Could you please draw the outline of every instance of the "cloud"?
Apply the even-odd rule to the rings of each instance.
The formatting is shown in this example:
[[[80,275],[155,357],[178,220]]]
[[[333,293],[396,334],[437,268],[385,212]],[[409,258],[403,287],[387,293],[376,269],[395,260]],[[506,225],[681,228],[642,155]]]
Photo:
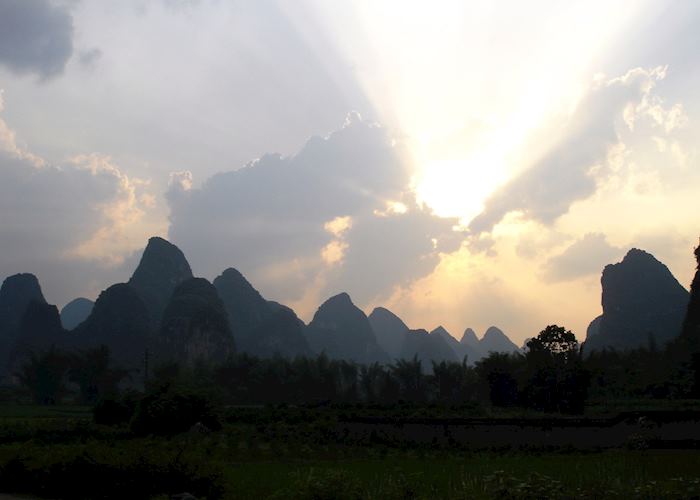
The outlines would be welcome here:
[[[98,48],[93,48],[88,50],[82,50],[79,52],[78,59],[79,63],[86,69],[91,69],[95,67],[102,56],[102,51]]]
[[[47,0],[5,0],[0,3],[0,62],[12,71],[19,74],[35,73],[43,80],[61,74],[73,51],[73,22],[71,14],[65,6],[56,5]]]
[[[636,68],[617,78],[606,80],[601,77],[597,78],[586,97],[582,99],[566,125],[563,137],[553,148],[524,172],[511,180],[487,199],[484,210],[470,222],[469,229],[474,233],[488,232],[509,213],[519,211],[525,217],[548,225],[567,212],[574,202],[585,199],[595,192],[600,178],[607,176],[609,163],[615,160],[615,152],[624,149],[620,135],[620,121],[632,131],[637,121],[646,120],[665,132],[669,132],[685,122],[682,107],[677,105],[667,109],[661,99],[651,93],[657,82],[666,76],[666,67],[658,67],[650,69]]]
[[[565,249],[562,253],[548,259],[543,267],[545,280],[550,282],[567,281],[594,274],[600,274],[604,266],[619,260],[623,253],[623,249],[613,246],[608,243],[605,235],[601,233],[588,233]]]
[[[136,248],[142,247],[151,227],[143,222],[148,206],[141,201],[143,194],[148,200],[147,183],[129,177],[107,157],[94,154],[77,156],[59,166],[53,165],[17,146],[14,131],[0,118],[0,199],[0,239],[2,246],[0,257],[0,278],[19,272],[36,273],[48,293],[49,299],[60,303],[69,300],[79,293],[93,295],[113,279],[124,276],[121,267]]]
[[[437,263],[439,253],[456,250],[461,239],[452,229],[457,220],[436,217],[427,207],[419,207],[410,188],[411,168],[401,144],[395,142],[386,130],[353,114],[343,127],[325,138],[314,137],[294,156],[267,155],[239,170],[215,175],[198,188],[193,188],[191,173],[173,173],[167,196],[171,210],[169,236],[187,254],[197,271],[211,277],[229,265],[238,267],[267,293],[281,300],[297,300],[314,284],[323,287],[323,294],[347,289],[360,304],[379,294],[388,293],[395,284],[429,274]]]

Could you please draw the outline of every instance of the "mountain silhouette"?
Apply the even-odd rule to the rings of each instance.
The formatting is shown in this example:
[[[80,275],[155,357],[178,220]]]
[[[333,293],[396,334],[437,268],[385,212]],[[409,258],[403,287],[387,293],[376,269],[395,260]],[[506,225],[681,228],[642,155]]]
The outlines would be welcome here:
[[[277,354],[286,357],[294,357],[298,355],[309,355],[311,351],[302,330],[303,324],[291,309],[274,302],[266,301],[238,270],[229,267],[213,281],[227,312],[229,324],[239,351],[262,357],[270,357]]]
[[[692,352],[696,352],[700,351],[700,244],[694,251],[697,263],[696,272],[692,281],[690,291],[690,296],[682,329],[682,338],[683,342]]]
[[[122,283],[110,286],[100,294],[88,318],[67,334],[69,345],[76,349],[83,349],[97,347],[104,345],[108,347],[116,365],[129,369],[142,369],[144,357],[151,335],[149,310],[139,294],[130,285]]]
[[[188,262],[181,250],[176,246],[161,237],[151,237],[143,253],[139,264],[128,283],[139,295],[146,305],[153,330],[158,330],[164,310],[175,288],[181,283],[193,276]]]
[[[411,359],[415,356],[420,360],[423,367],[428,373],[432,373],[432,361],[438,363],[444,361],[454,362],[459,361],[458,356],[443,337],[439,334],[434,335],[430,334],[424,329],[408,330],[402,348],[400,358],[405,359]]]
[[[430,335],[435,335],[441,337],[450,347],[458,360],[462,360],[465,357],[462,355],[463,347],[443,326],[439,326],[431,331],[430,330]]]
[[[31,353],[37,353],[48,350],[52,347],[65,348],[67,339],[65,330],[62,325],[57,307],[38,300],[32,300],[26,308],[20,323],[19,334],[10,354],[9,366],[11,371],[16,372]]]
[[[347,293],[342,293],[330,298],[320,306],[305,331],[310,346],[316,353],[325,352],[330,358],[343,359],[363,363],[370,363],[375,362],[386,363],[390,361],[389,355],[379,346],[374,332],[366,315],[354,305]]]
[[[10,355],[19,337],[21,321],[27,308],[31,302],[46,303],[41,288],[37,279],[33,274],[23,273],[7,277],[0,288],[0,375],[5,374]]]
[[[168,360],[191,364],[199,360],[214,362],[220,362],[236,350],[225,307],[215,287],[204,278],[192,278],[183,282],[176,287],[163,315],[160,332],[155,343],[156,360]]]
[[[586,343],[593,337],[597,336],[600,332],[600,326],[604,315],[599,315],[588,325],[586,333]]]
[[[647,252],[637,249],[631,249],[620,263],[608,265],[604,268],[601,279],[603,313],[598,321],[599,325],[591,324],[585,344],[586,352],[604,348],[629,349],[647,345],[651,337],[661,346],[680,334],[690,295],[678,282],[667,267]]]
[[[443,338],[455,353],[458,360],[462,361],[466,358],[468,364],[472,365],[483,357],[480,345],[475,333],[471,329],[467,329],[463,335],[461,341],[457,341],[444,327],[440,326],[429,333],[432,335],[438,335]]]
[[[463,346],[464,353],[468,355],[468,361],[471,363],[479,360],[486,354],[482,351],[482,347],[478,338],[475,332],[472,328],[466,328],[459,343]]]
[[[76,298],[67,304],[61,309],[60,316],[61,323],[66,330],[72,330],[86,319],[90,314],[94,306],[94,302],[85,298]]]
[[[405,340],[406,334],[409,330],[408,326],[396,315],[387,309],[382,307],[376,307],[369,316],[368,320],[376,336],[377,341],[380,346],[392,359],[396,359],[400,357],[402,347]]]
[[[486,354],[493,352],[506,353],[518,352],[519,350],[518,346],[509,339],[505,333],[495,326],[491,326],[486,331],[479,344],[482,352]]]

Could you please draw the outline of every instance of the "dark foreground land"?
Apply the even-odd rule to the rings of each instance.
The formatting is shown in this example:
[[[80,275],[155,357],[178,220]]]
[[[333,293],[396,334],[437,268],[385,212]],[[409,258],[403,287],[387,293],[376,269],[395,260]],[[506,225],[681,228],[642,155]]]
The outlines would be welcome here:
[[[170,498],[185,491],[197,498],[348,498],[691,498],[700,496],[699,414],[694,410],[629,412],[601,417],[546,417],[527,415],[483,415],[477,418],[464,418],[460,409],[414,408],[320,407],[316,408],[270,407],[228,408],[221,418],[223,426],[215,432],[202,424],[172,436],[141,435],[125,425],[107,426],[94,424],[89,407],[41,407],[8,405],[0,407],[0,493],[51,498]]]

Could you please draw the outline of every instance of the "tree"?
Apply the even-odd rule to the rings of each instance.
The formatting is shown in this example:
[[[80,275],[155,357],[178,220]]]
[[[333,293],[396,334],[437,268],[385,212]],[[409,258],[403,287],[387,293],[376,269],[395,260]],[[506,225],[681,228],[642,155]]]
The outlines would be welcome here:
[[[401,390],[401,396],[405,401],[418,402],[425,400],[425,389],[421,363],[416,354],[411,360],[399,359],[391,368],[391,372],[398,382]]]
[[[365,400],[369,402],[377,402],[379,393],[381,380],[384,373],[384,368],[378,363],[377,362],[367,365],[362,365],[360,368],[359,383]]]
[[[343,360],[338,361],[339,369],[339,382],[338,395],[346,402],[357,402],[359,398],[358,381],[358,375],[359,371],[357,366],[354,362],[350,362]]]
[[[112,367],[109,347],[103,346],[82,351],[69,357],[69,367],[68,376],[70,381],[79,385],[81,401],[85,403],[93,403],[106,395],[114,395],[118,390],[118,384],[128,376],[128,370]]]
[[[21,367],[16,375],[21,385],[29,389],[35,402],[42,405],[51,405],[56,403],[65,389],[66,375],[69,365],[69,361],[66,355],[52,347],[48,350],[38,354],[33,352],[29,354],[29,358]]]
[[[459,404],[471,400],[475,395],[476,383],[476,376],[474,370],[467,365],[466,356],[461,363],[443,361],[438,363],[434,361],[432,362],[433,374],[430,380],[434,386],[437,394],[437,400],[445,404]]]
[[[527,342],[526,364],[527,370],[527,384],[523,392],[525,403],[529,406],[546,411],[557,411],[569,413],[578,413],[582,411],[586,399],[589,380],[588,372],[583,369],[577,340],[571,331],[556,325],[549,325],[534,338]]]
[[[562,327],[555,325],[549,325],[537,335],[538,336],[529,340],[526,345],[529,353],[537,354],[544,353],[554,357],[566,359],[576,356],[578,353],[578,342],[572,332]]]
[[[476,371],[480,378],[488,384],[491,403],[495,406],[510,406],[515,405],[518,401],[518,390],[517,375],[520,370],[522,360],[522,356],[516,354],[500,353],[492,352],[489,356],[476,363]]]

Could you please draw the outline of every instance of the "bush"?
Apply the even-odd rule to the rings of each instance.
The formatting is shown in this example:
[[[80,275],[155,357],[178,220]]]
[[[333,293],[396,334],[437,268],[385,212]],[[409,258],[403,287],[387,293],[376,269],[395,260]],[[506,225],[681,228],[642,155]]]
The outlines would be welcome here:
[[[172,495],[188,492],[200,498],[214,499],[224,497],[223,475],[221,471],[200,460],[174,453],[158,454],[135,448],[122,449],[117,453],[110,449],[80,446],[52,447],[50,454],[45,447],[24,449],[0,465],[0,481],[3,491],[10,493],[33,494],[53,498],[85,499],[90,498],[151,498],[157,495]]]
[[[168,385],[157,389],[147,395],[138,402],[131,424],[132,431],[138,434],[173,435],[187,431],[198,423],[211,430],[219,430],[221,426],[220,412],[212,397],[204,393],[184,388],[178,388]]]
[[[98,424],[111,426],[129,423],[132,418],[139,400],[141,399],[141,395],[134,391],[127,391],[118,397],[102,398],[93,408],[93,421]]]

